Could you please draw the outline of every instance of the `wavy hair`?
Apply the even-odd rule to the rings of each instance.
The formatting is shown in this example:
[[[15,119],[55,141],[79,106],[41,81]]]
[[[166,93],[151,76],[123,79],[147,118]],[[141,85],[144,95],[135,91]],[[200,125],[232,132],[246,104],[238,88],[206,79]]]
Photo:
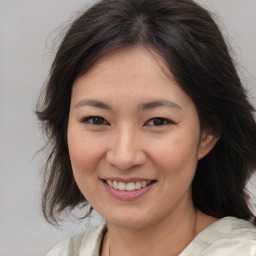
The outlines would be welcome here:
[[[148,47],[162,56],[176,81],[184,91],[195,103],[202,127],[209,127],[220,138],[212,151],[198,162],[196,173],[192,185],[192,195],[194,206],[206,214],[217,217],[233,216],[251,221],[255,217],[248,207],[248,196],[245,189],[246,184],[256,165],[256,124],[254,116],[254,109],[249,102],[230,55],[229,50],[218,27],[208,11],[203,8],[192,0],[103,0],[98,2],[86,11],[72,23],[65,35],[59,47],[52,65],[47,83],[37,107],[36,113],[47,135],[48,143],[51,147],[44,170],[45,184],[42,203],[44,216],[49,221],[57,222],[59,214],[66,209],[71,210],[78,206],[82,206],[88,204],[75,182],[72,171],[66,139],[71,93],[74,80],[80,75],[85,73],[98,61],[107,54],[117,49],[138,44]]]

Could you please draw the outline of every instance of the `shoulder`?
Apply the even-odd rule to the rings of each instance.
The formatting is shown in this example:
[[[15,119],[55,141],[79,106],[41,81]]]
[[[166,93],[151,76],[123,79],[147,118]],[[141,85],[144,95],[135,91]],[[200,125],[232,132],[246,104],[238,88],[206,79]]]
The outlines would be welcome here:
[[[248,221],[241,219],[240,219],[233,217],[226,217],[217,221],[210,226],[205,230],[205,234],[202,231],[202,235],[204,235],[210,239],[210,237],[211,237],[212,242],[216,242],[222,239],[225,239],[230,241],[235,240],[239,241],[242,243],[251,241],[256,242],[256,228],[253,224]]]
[[[226,217],[217,221],[201,232],[192,242],[184,252],[183,256],[189,255],[187,253],[197,252],[197,255],[214,256],[256,256],[256,227],[249,222],[244,220],[233,217]]]
[[[72,256],[77,255],[82,256],[87,255],[94,256],[98,255],[100,248],[101,242],[105,232],[106,232],[106,224],[102,224],[91,229],[78,235],[74,236],[59,243],[52,248],[46,255],[47,256]]]

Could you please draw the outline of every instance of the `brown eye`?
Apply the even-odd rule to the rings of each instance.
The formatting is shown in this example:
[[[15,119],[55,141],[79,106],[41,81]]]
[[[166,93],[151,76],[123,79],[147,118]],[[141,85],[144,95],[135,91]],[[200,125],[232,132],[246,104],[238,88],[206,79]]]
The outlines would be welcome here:
[[[103,118],[99,116],[91,116],[84,118],[80,121],[84,123],[89,123],[95,125],[108,125],[109,123]]]
[[[150,126],[162,126],[173,123],[173,122],[168,119],[159,117],[155,117],[155,118],[150,119],[146,124]]]

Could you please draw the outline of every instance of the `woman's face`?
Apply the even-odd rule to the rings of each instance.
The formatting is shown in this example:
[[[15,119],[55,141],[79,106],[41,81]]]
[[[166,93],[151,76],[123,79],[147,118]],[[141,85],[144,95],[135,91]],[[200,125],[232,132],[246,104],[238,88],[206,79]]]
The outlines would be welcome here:
[[[82,193],[92,206],[96,210],[110,223],[118,226],[136,228],[151,226],[190,210],[193,206],[191,196],[191,183],[194,176],[198,160],[204,156],[209,150],[206,146],[207,136],[200,132],[200,125],[197,111],[191,98],[182,91],[172,78],[161,58],[155,53],[150,52],[142,47],[137,46],[133,48],[115,51],[103,59],[88,72],[77,79],[73,86],[68,127],[68,142],[70,157],[75,179]]]

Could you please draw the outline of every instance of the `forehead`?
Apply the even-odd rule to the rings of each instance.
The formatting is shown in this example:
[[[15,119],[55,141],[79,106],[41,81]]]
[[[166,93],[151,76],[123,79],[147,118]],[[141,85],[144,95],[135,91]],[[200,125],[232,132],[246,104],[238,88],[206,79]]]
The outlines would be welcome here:
[[[82,99],[82,97],[88,97],[102,101],[107,100],[113,103],[124,104],[124,100],[129,100],[128,104],[132,100],[136,100],[136,104],[140,104],[141,102],[161,100],[167,100],[183,104],[190,102],[191,100],[188,96],[175,81],[171,73],[168,69],[162,57],[151,49],[146,48],[142,46],[134,46],[134,47],[119,49],[105,56],[86,73],[77,78],[74,82],[72,96],[73,100],[77,101]]]
[[[81,80],[87,81],[97,85],[98,81],[101,85],[116,82],[120,85],[127,81],[124,79],[129,79],[130,83],[134,80],[140,78],[140,81],[143,85],[143,79],[146,83],[149,77],[151,79],[156,79],[165,82],[170,82],[176,84],[177,87],[179,87],[176,83],[163,58],[157,52],[150,48],[138,45],[128,47],[119,49],[106,54],[90,68],[87,72],[76,79],[73,85],[74,87],[77,84],[81,83]]]

